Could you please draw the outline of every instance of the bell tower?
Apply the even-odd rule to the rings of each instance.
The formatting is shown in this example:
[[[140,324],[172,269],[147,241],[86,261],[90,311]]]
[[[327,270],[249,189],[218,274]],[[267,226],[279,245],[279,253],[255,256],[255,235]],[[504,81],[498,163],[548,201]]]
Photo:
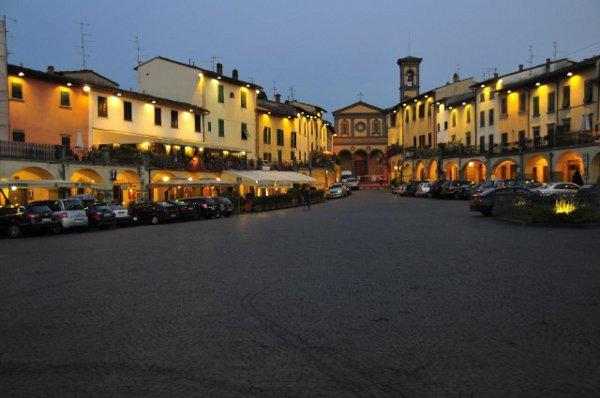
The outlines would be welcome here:
[[[400,85],[399,89],[400,95],[400,101],[419,95],[420,83],[420,65],[422,58],[409,56],[398,59],[397,63],[400,69]]]

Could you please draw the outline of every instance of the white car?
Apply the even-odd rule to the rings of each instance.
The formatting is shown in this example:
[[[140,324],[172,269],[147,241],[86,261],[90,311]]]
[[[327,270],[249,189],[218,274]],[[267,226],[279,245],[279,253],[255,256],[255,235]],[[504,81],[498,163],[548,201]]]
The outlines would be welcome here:
[[[333,183],[329,188],[329,197],[332,198],[340,198],[344,196],[344,188],[342,184],[340,183]]]
[[[426,197],[430,191],[432,185],[428,182],[423,182],[418,185],[416,192],[415,190],[415,196],[418,197]]]
[[[54,229],[54,233],[60,233],[65,230],[77,228],[88,228],[88,217],[80,200],[75,198],[69,199],[48,200],[33,202],[31,204],[39,205],[42,204],[49,207],[53,212],[54,217],[57,222],[57,224]]]
[[[359,181],[358,179],[354,177],[349,177],[351,178],[347,178],[345,181],[348,187],[352,190],[358,190],[359,188]]]
[[[553,182],[545,185],[546,186],[541,187],[536,190],[539,194],[546,196],[554,195],[575,194],[579,188],[579,185],[569,182]]]

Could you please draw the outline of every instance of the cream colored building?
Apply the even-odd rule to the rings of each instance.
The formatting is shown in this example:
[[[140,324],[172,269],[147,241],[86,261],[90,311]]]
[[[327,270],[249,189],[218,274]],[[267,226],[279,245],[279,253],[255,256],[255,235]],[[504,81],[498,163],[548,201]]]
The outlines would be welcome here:
[[[137,67],[139,91],[145,93],[196,105],[209,110],[210,114],[204,118],[203,134],[203,141],[208,145],[218,147],[233,152],[244,153],[250,158],[255,157],[257,135],[256,130],[256,106],[257,96],[263,88],[250,82],[240,80],[238,71],[234,69],[229,77],[225,75],[221,64],[217,64],[215,72],[198,67],[193,64],[186,64],[163,57],[155,57]]]

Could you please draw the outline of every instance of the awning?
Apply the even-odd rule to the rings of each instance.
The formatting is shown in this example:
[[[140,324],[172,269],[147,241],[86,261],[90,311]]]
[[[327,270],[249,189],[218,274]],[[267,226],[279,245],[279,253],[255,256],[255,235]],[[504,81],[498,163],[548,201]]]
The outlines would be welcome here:
[[[222,179],[247,185],[265,187],[275,187],[290,186],[294,184],[300,184],[319,185],[323,183],[321,181],[303,174],[289,171],[276,171],[252,170],[250,171],[226,170],[222,172]]]
[[[20,179],[16,180],[0,181],[0,188],[10,188],[14,187],[19,188],[43,188],[47,189],[62,188],[88,188],[100,190],[108,190],[105,186],[98,184],[81,182],[77,182],[65,180],[23,180]]]
[[[231,185],[236,183],[229,182],[218,179],[190,179],[176,178],[172,178],[166,181],[158,181],[151,184],[152,187],[162,187],[185,186],[216,186]]]

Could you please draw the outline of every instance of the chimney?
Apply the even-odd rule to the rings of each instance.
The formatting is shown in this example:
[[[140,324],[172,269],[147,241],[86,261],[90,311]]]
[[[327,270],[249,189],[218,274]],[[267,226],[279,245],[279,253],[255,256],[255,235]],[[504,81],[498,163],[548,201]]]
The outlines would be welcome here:
[[[47,73],[53,75],[55,72],[55,70],[54,66],[50,65],[47,68]]]
[[[519,64],[518,66],[518,70],[521,71],[523,71],[524,67],[524,66],[523,64]]]
[[[278,103],[282,102],[281,101],[281,94],[277,93],[275,95],[275,101]]]
[[[216,69],[217,74],[221,76],[223,73],[223,65],[221,63],[217,63],[216,66],[217,71]]]
[[[238,71],[237,69],[233,69],[232,73],[232,77],[234,80],[238,80]]]
[[[551,60],[552,59],[548,58],[546,60],[546,68],[548,69],[550,68]]]
[[[494,72],[494,78],[498,78],[499,76],[498,72]]]
[[[453,75],[453,83],[456,83],[460,81],[460,79],[459,74],[455,72]]]

